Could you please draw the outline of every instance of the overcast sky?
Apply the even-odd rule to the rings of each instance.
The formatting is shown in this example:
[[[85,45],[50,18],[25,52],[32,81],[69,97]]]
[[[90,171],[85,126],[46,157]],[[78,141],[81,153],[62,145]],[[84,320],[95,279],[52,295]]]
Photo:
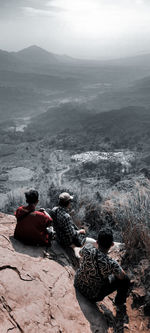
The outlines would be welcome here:
[[[146,53],[150,52],[150,0],[49,0],[0,0],[0,49],[11,51],[15,51],[29,46],[35,44],[55,53],[62,54],[67,54],[75,57],[86,58],[100,58],[107,57],[107,58]]]

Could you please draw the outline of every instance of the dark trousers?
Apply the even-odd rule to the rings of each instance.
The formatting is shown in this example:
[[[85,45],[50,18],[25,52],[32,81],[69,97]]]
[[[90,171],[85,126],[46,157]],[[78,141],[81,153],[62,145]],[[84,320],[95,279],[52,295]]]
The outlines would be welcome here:
[[[94,300],[95,302],[102,301],[104,298],[105,297],[112,293],[112,292],[117,291],[117,294],[115,298],[115,304],[118,305],[124,304],[126,301],[130,285],[130,280],[128,276],[126,274],[124,278],[124,279],[121,280],[114,276],[112,276],[110,280],[108,279],[104,284],[102,290],[101,289],[98,295]]]

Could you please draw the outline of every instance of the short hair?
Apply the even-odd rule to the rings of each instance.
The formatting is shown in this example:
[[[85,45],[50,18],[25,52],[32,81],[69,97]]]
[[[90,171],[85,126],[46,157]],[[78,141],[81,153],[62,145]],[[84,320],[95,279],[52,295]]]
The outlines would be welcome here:
[[[105,249],[109,249],[111,246],[113,242],[113,234],[111,229],[109,228],[102,228],[99,232],[98,236],[98,240],[97,241],[99,246]]]
[[[25,193],[26,202],[29,204],[34,204],[38,201],[38,197],[39,197],[38,191],[34,190],[28,190],[30,191],[26,192]]]

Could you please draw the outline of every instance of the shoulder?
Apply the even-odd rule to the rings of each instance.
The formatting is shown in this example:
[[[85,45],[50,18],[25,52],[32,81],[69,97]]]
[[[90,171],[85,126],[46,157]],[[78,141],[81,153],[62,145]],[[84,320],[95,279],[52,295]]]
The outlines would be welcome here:
[[[37,211],[32,212],[34,213],[30,213],[37,216],[38,217],[39,217],[44,220],[47,219],[53,220],[49,217],[48,218],[48,214],[47,216],[44,212]]]
[[[26,210],[27,212],[27,207],[22,205],[23,206],[18,207],[16,211],[22,210]]]
[[[51,212],[56,213],[59,207],[57,206],[53,207],[50,211]]]
[[[122,271],[122,269],[120,265],[117,261],[113,259],[108,257],[108,262],[113,272],[113,273],[120,274]]]
[[[65,212],[64,215],[66,219],[70,219],[71,218],[69,214],[70,213]]]
[[[112,259],[105,253],[101,251],[98,248],[97,253],[97,260],[100,265],[104,267],[108,267],[106,268],[110,271],[114,271],[113,270],[115,266],[115,262],[117,265],[119,264]]]
[[[27,213],[28,211],[26,206],[22,206],[18,207],[14,214],[16,215],[14,216],[17,216],[24,213]]]
[[[71,218],[68,212],[64,209],[60,207],[58,207],[57,212],[58,215],[61,216],[66,219],[70,219]]]
[[[95,254],[96,256],[97,250],[92,244],[88,243],[87,244],[83,246],[83,247],[80,251],[80,255],[83,256],[94,254],[93,255]]]

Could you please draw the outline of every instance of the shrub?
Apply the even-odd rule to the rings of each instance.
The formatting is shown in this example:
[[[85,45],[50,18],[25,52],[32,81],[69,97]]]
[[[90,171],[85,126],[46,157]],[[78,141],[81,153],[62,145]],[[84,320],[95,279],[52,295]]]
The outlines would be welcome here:
[[[123,218],[123,229],[122,227],[123,240],[125,243],[128,255],[130,259],[138,261],[140,257],[145,256],[149,259],[150,251],[150,213],[149,215],[150,209],[150,190],[143,187],[137,187],[137,191],[133,194],[128,195],[127,204],[124,211]]]
[[[7,196],[5,203],[4,209],[2,210],[6,213],[14,213],[14,212],[16,209],[18,207],[24,203],[25,203],[25,197],[24,195],[25,189],[21,189],[19,190],[15,190],[8,193]]]
[[[124,241],[127,251],[130,260],[138,260],[138,256],[144,256],[149,257],[150,251],[150,190],[150,186],[146,187],[137,184],[135,188],[132,192],[122,192],[115,191],[111,192],[109,200],[105,201],[102,207],[102,212],[111,214],[116,230],[120,232],[122,236],[122,240]]]
[[[126,253],[123,259],[123,265],[129,268],[132,273],[136,273],[136,282],[139,286],[142,285],[144,286],[146,292],[146,296],[141,299],[142,304],[146,304],[145,307],[145,311],[148,311],[150,302],[150,281],[149,283],[150,271],[149,269],[150,265],[150,181],[147,182],[147,187],[137,185],[135,189],[131,192],[126,192],[122,193],[112,192],[111,195],[111,199],[107,201],[103,204],[102,210],[105,210],[111,213],[116,224],[116,230],[122,234],[122,239],[125,244],[126,249]],[[148,262],[148,268],[142,263]]]

